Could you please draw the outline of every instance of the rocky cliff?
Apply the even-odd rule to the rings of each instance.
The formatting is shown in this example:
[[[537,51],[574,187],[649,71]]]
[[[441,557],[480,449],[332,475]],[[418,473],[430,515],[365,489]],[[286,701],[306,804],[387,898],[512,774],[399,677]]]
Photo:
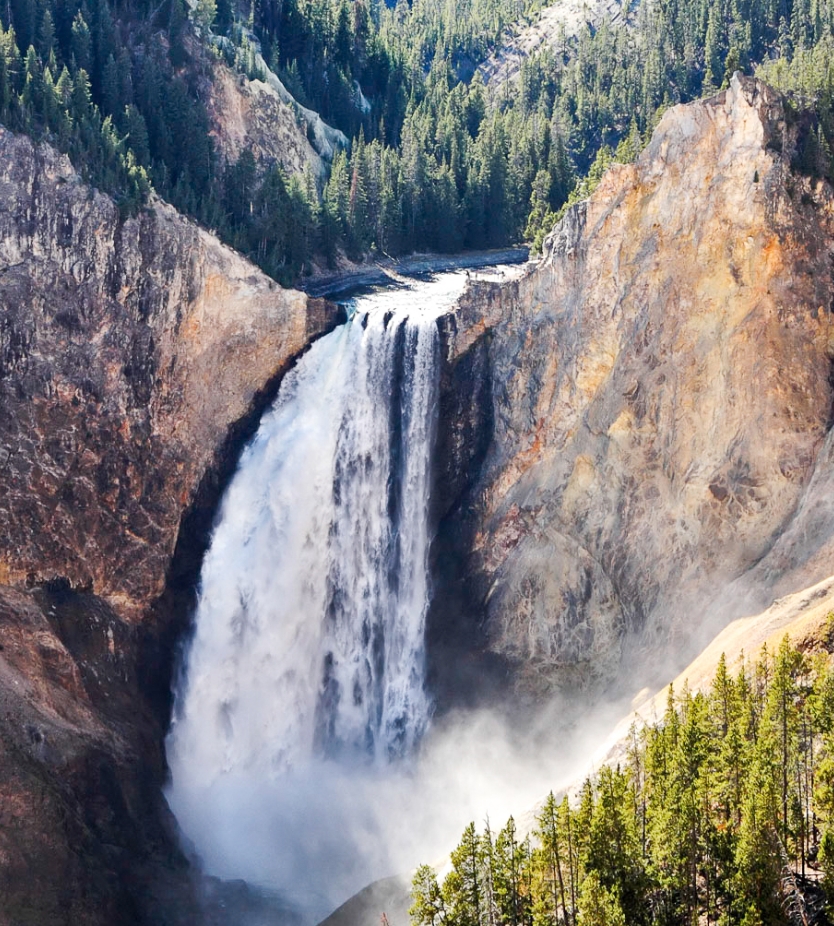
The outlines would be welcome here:
[[[494,91],[505,82],[514,80],[519,76],[523,62],[547,49],[555,51],[563,46],[567,39],[574,38],[587,28],[593,34],[604,24],[610,29],[633,25],[640,8],[640,0],[561,0],[533,15],[530,22],[522,25],[509,33],[495,50],[478,69],[484,80]]]
[[[277,286],[249,263],[159,201],[133,218],[123,218],[112,200],[83,185],[65,157],[0,129],[0,923],[119,923],[175,921],[186,893],[187,865],[177,848],[160,789],[164,768],[162,746],[175,639],[183,630],[184,601],[171,597],[193,585],[200,550],[223,479],[234,462],[233,445],[246,433],[292,359],[339,320],[335,306]]]
[[[636,684],[651,655],[676,641],[681,657],[719,624],[834,574],[834,485],[831,364],[834,297],[834,197],[827,186],[791,169],[792,155],[807,125],[761,83],[735,78],[730,89],[711,100],[669,110],[637,164],[613,168],[589,201],[572,209],[551,235],[541,263],[513,284],[473,284],[455,313],[441,321],[444,344],[435,514],[440,526],[432,554],[436,588],[428,630],[434,683],[444,704],[492,686],[526,697],[606,683],[627,663]],[[162,741],[174,653],[215,504],[238,445],[295,355],[339,320],[333,306],[277,287],[248,263],[160,202],[127,219],[109,199],[83,185],[66,159],[0,129],[0,923],[192,923],[201,903],[162,800]]]
[[[249,79],[217,61],[213,69],[213,78],[207,85],[207,106],[212,122],[212,134],[222,159],[227,163],[235,163],[246,148],[252,152],[257,162],[263,165],[280,164],[288,174],[303,174],[308,168],[316,177],[324,174],[324,162],[308,140],[306,124],[267,82]]]
[[[490,400],[476,427],[491,436],[482,462],[465,460],[462,494],[442,523],[436,550],[439,585],[430,626],[440,654],[460,660],[460,642],[443,635],[455,611],[465,614],[470,640],[479,639],[480,657],[468,657],[480,677],[536,697],[556,687],[573,689],[611,680],[626,658],[631,678],[647,671],[647,657],[675,641],[681,657],[720,622],[765,606],[773,596],[807,586],[833,573],[830,442],[834,241],[830,187],[790,169],[799,134],[807,130],[775,93],[761,83],[736,77],[728,90],[709,100],[668,110],[637,164],[612,168],[590,200],[571,209],[547,241],[542,262],[516,284],[471,288],[446,332],[449,382],[465,370],[484,369],[480,387],[465,373],[468,390],[487,389]],[[463,415],[443,440],[473,429],[472,417]],[[462,464],[448,453],[444,466],[459,474]],[[462,545],[468,552],[458,564],[449,550]]]

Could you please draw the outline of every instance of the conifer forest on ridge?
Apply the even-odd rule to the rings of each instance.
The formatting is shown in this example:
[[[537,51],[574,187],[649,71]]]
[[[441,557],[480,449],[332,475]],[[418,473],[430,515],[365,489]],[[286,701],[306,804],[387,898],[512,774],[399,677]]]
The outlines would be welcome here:
[[[821,176],[831,175],[834,4],[827,0],[679,0],[643,4],[632,13],[633,24],[588,26],[524,60],[517,79],[485,83],[480,66],[514,26],[537,13],[539,0],[418,0],[393,6],[361,0],[253,0],[252,5],[202,0],[192,9],[182,0],[123,2],[108,0],[12,0],[0,10],[0,122],[66,150],[91,183],[115,195],[128,212],[139,207],[151,189],[244,253],[282,283],[296,282],[314,260],[331,265],[340,252],[355,260],[365,255],[493,248],[527,240],[538,248],[566,203],[586,197],[610,162],[634,160],[664,109],[725,87],[734,70],[756,74],[789,93],[808,124],[796,156],[801,169]],[[324,176],[286,173],[279,165],[262,165],[245,149],[235,163],[222,164],[212,138],[205,91],[215,55],[254,80],[269,66],[302,107],[309,107],[352,141],[334,154]]]

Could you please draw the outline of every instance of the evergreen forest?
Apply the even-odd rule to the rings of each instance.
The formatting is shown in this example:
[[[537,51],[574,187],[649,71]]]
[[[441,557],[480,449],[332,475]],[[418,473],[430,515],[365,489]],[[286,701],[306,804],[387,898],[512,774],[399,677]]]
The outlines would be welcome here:
[[[417,250],[449,253],[529,241],[537,248],[567,204],[588,195],[609,162],[634,159],[666,107],[718,91],[735,70],[758,74],[792,95],[796,108],[811,114],[795,163],[805,171],[829,177],[834,136],[834,0],[646,0],[632,5],[629,26],[589,26],[524,61],[516,80],[487,85],[478,68],[514,27],[534,19],[544,0],[400,0],[393,6],[374,0],[181,0],[10,0],[0,7],[0,123],[50,142],[69,155],[90,182],[115,196],[127,215],[142,207],[151,189],[249,256],[284,284],[296,281],[312,261],[331,266],[340,252],[355,260],[369,254],[403,255]],[[205,90],[219,58],[251,80],[273,71],[301,105],[314,110],[351,140],[327,165],[326,176],[291,175],[244,152],[236,163],[223,163],[213,144]]]
[[[620,763],[605,765],[585,781],[575,799],[548,797],[540,808],[532,835],[520,836],[512,817],[499,833],[469,825],[451,856],[451,870],[440,885],[432,867],[421,865],[412,881],[412,926],[627,926],[710,924],[754,926],[789,922],[806,925],[831,922],[834,893],[834,669],[827,654],[803,655],[785,639],[774,655],[764,649],[754,664],[743,663],[734,674],[722,655],[710,690],[669,692],[665,713],[659,721],[632,728]]]

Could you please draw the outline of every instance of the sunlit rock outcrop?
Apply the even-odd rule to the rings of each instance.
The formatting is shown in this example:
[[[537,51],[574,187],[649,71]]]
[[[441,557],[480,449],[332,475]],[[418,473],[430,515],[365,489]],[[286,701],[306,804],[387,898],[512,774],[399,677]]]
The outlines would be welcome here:
[[[500,682],[537,695],[555,686],[572,688],[613,678],[627,644],[631,669],[646,672],[646,655],[657,644],[677,640],[684,648],[726,618],[763,605],[777,584],[781,595],[831,574],[831,557],[824,547],[834,532],[827,513],[810,537],[807,529],[820,505],[802,506],[823,445],[831,417],[832,199],[830,188],[790,169],[790,158],[802,129],[775,92],[755,81],[736,77],[727,91],[707,101],[669,110],[636,164],[612,168],[590,200],[571,209],[546,242],[543,260],[519,282],[502,288],[473,286],[447,340],[452,371],[478,350],[488,351],[491,443],[481,473],[440,533],[465,539],[471,553],[445,582],[444,592],[467,608],[485,665]],[[801,535],[769,570],[763,566],[799,516],[805,519]],[[826,477],[817,473],[810,488],[824,498]],[[433,627],[445,618],[440,592]],[[759,564],[755,583],[742,581]]]
[[[249,150],[261,165],[279,164],[288,174],[304,174],[309,168],[317,177],[324,174],[324,164],[307,137],[306,123],[300,120],[291,106],[265,81],[246,79],[218,61],[214,68],[213,80],[207,86],[207,106],[213,125],[213,135],[219,152],[225,163],[235,163],[244,150]]]

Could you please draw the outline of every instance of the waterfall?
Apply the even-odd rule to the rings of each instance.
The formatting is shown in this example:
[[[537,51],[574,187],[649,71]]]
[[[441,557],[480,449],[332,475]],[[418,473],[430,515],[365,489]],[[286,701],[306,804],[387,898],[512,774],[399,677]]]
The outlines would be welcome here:
[[[172,778],[167,798],[183,829],[213,873],[273,884],[290,892],[333,849],[330,825],[367,831],[373,828],[352,803],[359,794],[337,796],[345,775],[363,774],[366,781],[411,753],[425,731],[432,711],[424,683],[424,629],[428,598],[430,464],[435,426],[439,350],[436,320],[464,284],[460,273],[406,292],[391,291],[357,300],[348,323],[315,343],[284,381],[226,492],[202,571],[194,635],[187,653],[166,750]]]

